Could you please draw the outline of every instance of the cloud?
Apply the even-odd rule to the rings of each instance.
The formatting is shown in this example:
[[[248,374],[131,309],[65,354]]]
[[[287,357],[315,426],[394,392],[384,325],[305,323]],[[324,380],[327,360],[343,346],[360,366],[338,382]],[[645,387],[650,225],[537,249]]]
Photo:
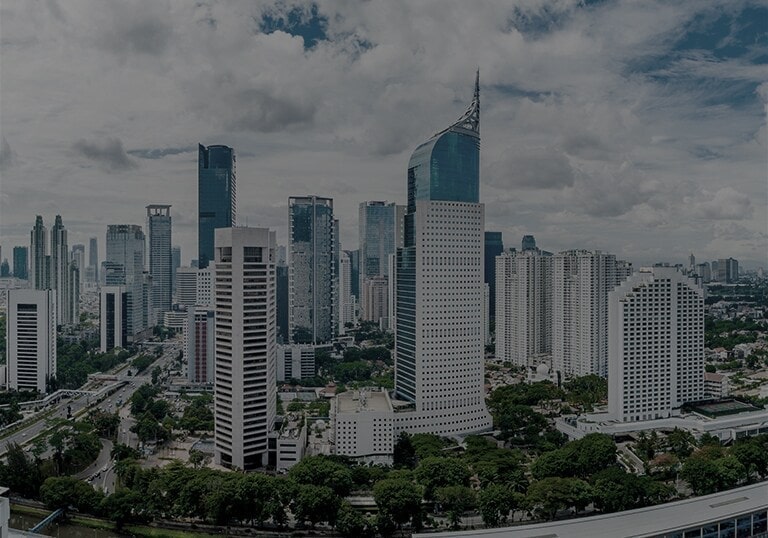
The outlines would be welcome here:
[[[3,136],[2,141],[0,145],[0,170],[8,169],[16,162],[17,158],[16,153],[12,149],[5,136]]]
[[[111,137],[100,140],[92,141],[92,142],[81,139],[76,142],[72,145],[72,149],[79,155],[99,164],[102,167],[110,171],[123,171],[138,167],[136,162],[128,156],[123,147],[122,141],[118,138]]]
[[[198,151],[197,150],[197,146],[187,146],[183,147],[151,148],[127,150],[126,154],[134,156],[144,159],[161,159],[168,155],[174,155]]]
[[[726,187],[720,189],[714,193],[704,191],[698,197],[685,200],[690,206],[690,213],[697,218],[704,219],[723,220],[721,219],[741,220],[750,218],[753,208],[750,198],[746,195],[730,187]]]
[[[170,19],[170,13],[167,2],[159,0],[144,0],[127,4],[119,4],[104,12],[105,16],[98,27],[97,33],[99,45],[116,54],[121,55],[132,53],[143,55],[156,56],[164,53],[168,48],[173,35],[173,25]]]
[[[575,178],[575,174],[566,155],[554,148],[542,147],[523,147],[521,148],[510,148],[502,157],[488,165],[483,174],[483,181],[491,185],[501,188],[521,187],[532,189],[558,189],[573,186]]]

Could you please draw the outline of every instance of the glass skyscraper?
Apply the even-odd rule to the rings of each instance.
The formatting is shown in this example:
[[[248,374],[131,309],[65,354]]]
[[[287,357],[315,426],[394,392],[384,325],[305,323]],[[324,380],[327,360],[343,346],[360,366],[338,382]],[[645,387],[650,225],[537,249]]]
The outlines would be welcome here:
[[[484,257],[485,262],[484,273],[484,281],[489,287],[489,314],[491,319],[495,319],[495,292],[496,288],[495,275],[495,258],[503,253],[504,248],[502,236],[502,232],[490,231],[485,231],[484,239],[485,243],[484,248],[485,248]]]
[[[16,278],[24,280],[28,279],[28,247],[17,246],[13,248],[13,274]]]
[[[147,228],[149,236],[149,272],[152,278],[152,289],[153,323],[161,323],[163,312],[171,311],[172,299],[172,283],[173,279],[172,256],[172,219],[170,213],[170,205],[162,205],[154,204],[146,206],[147,212]]]
[[[236,221],[236,161],[234,150],[230,147],[222,145],[203,146],[199,144],[198,178],[198,268],[206,268],[214,255],[214,229],[219,228],[228,228],[234,226]]]
[[[337,326],[338,276],[339,249],[338,244],[338,221],[334,219],[332,199],[313,196],[289,197],[289,301],[290,305],[289,322],[290,339],[292,343],[321,343],[330,341],[335,335]]]
[[[486,430],[491,427],[491,419],[485,407],[484,392],[484,207],[479,201],[479,84],[476,78],[474,97],[466,113],[455,123],[416,148],[409,162],[407,175],[408,201],[405,218],[404,247],[397,250],[396,265],[396,345],[395,398],[411,404],[414,413],[397,413],[395,417],[401,428],[414,433],[421,432],[449,435]]]

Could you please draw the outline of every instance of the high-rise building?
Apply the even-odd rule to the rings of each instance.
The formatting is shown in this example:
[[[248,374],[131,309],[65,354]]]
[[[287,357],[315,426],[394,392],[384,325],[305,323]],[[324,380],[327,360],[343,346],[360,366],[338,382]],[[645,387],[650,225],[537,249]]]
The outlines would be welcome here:
[[[5,278],[10,277],[11,274],[10,265],[7,259],[3,259],[2,263],[0,263],[0,278]]]
[[[232,468],[247,470],[267,464],[268,436],[273,427],[276,409],[276,370],[275,233],[267,229],[236,227],[215,230],[215,257],[215,455],[217,463]]]
[[[361,307],[361,318],[367,320],[374,321],[387,328],[389,321],[389,308],[388,310],[389,288],[388,277],[384,276],[366,278],[362,284],[361,292],[362,296]]]
[[[128,298],[124,286],[103,286],[100,291],[100,352],[107,352],[115,348],[122,348],[126,347],[128,339],[127,327],[128,311]]]
[[[93,268],[91,273],[92,277],[92,283],[99,283],[99,275],[98,270],[99,266],[98,241],[96,237],[91,237],[89,240],[89,267]]]
[[[56,301],[58,310],[57,319],[59,324],[69,324],[75,322],[73,318],[74,307],[72,300],[70,261],[70,255],[67,242],[67,231],[62,222],[61,215],[56,215],[54,225],[51,230],[51,287],[56,290],[57,297]]]
[[[351,269],[351,293],[356,297],[360,298],[360,252],[359,248],[354,250],[345,250],[350,259]]]
[[[333,199],[314,196],[289,197],[289,299],[290,303],[289,330],[292,343],[322,343],[330,341],[337,334],[338,266],[338,221],[333,217]]]
[[[697,265],[696,272],[701,278],[704,283],[709,283],[712,279],[712,275],[709,262],[704,262]]]
[[[339,311],[337,315],[338,323],[338,334],[345,334],[347,324],[355,324],[355,298],[351,292],[351,262],[349,257],[345,252],[341,252],[339,256],[339,295],[338,305]]]
[[[8,389],[13,390],[29,390],[43,393],[47,392],[49,383],[56,375],[56,332],[57,324],[56,291],[50,290],[10,289],[7,293],[7,333]]]
[[[221,145],[204,146],[199,144],[198,174],[198,268],[206,268],[214,255],[214,230],[218,228],[227,228],[236,225],[236,158],[232,147]]]
[[[199,310],[191,306],[187,312],[187,325],[184,335],[185,355],[188,365],[188,380],[192,383],[214,383],[214,347],[215,339],[214,328],[215,318],[214,311],[203,308]]]
[[[538,250],[529,249],[520,252],[508,251],[496,258],[496,356],[499,360],[511,362],[517,366],[528,367],[535,366],[541,357],[551,353],[552,333],[552,263],[553,257],[541,254]]]
[[[175,293],[176,287],[176,283],[175,278],[176,272],[181,266],[181,247],[177,245],[172,247],[171,257],[172,277],[172,289]]]
[[[535,239],[533,235],[524,235],[521,242],[521,251],[536,250],[537,247]]]
[[[739,270],[738,261],[732,258],[728,258],[726,259],[719,259],[717,262],[717,281],[723,283],[734,283],[738,281],[739,275]]]
[[[103,265],[103,275],[105,286],[125,286],[127,306],[126,330],[129,342],[134,342],[139,335],[148,327],[145,323],[146,311],[148,306],[146,302],[144,269],[145,251],[145,236],[141,227],[137,225],[116,224],[107,226],[106,241],[106,259]]]
[[[48,238],[47,229],[44,225],[42,216],[37,215],[35,225],[31,232],[30,247],[30,256],[31,286],[38,290],[51,289],[51,274],[50,257],[48,254]]]
[[[491,428],[491,420],[485,406],[484,387],[483,283],[484,207],[479,201],[480,146],[479,125],[480,114],[479,83],[476,78],[474,97],[466,113],[456,122],[417,147],[410,158],[407,173],[408,204],[405,216],[404,247],[397,250],[396,269],[396,340],[395,397],[411,404],[413,411],[394,414],[395,427],[401,430],[449,435],[481,431]]]
[[[77,284],[78,289],[82,287],[84,277],[85,277],[87,266],[85,262],[85,245],[81,244],[76,244],[71,247],[70,261],[74,264],[78,271],[79,277]]]
[[[504,250],[502,232],[490,231],[485,231],[484,238],[484,283],[489,286],[489,294],[490,300],[488,304],[489,310],[489,321],[495,319],[495,291],[496,287],[495,274],[495,261],[497,256],[501,255]]]
[[[552,355],[554,369],[567,376],[583,376],[593,374],[606,378],[608,366],[608,294],[622,279],[617,271],[617,261],[614,255],[598,251],[570,250],[556,254],[553,259],[552,297]]]
[[[315,377],[315,353],[318,346],[307,344],[295,345],[278,345],[277,350],[277,381],[283,381],[307,379]]]
[[[359,286],[361,293],[361,312],[367,312],[364,295],[362,291],[366,279],[388,275],[388,256],[395,253],[395,249],[398,245],[398,234],[400,230],[397,219],[399,213],[397,204],[383,201],[368,201],[360,203],[359,210],[359,249],[360,253]]]
[[[685,277],[673,267],[654,267],[642,269],[612,291],[609,297],[609,365],[608,370],[609,412],[615,420],[630,422],[669,417],[672,411],[685,403],[704,399],[704,290],[692,279]]]
[[[287,264],[282,265],[278,263],[276,267],[276,284],[277,302],[276,306],[277,316],[277,321],[278,343],[282,344],[286,344],[290,341],[289,330],[289,268]]]
[[[187,267],[180,267],[176,272],[176,303],[189,307],[194,307],[197,303],[197,291],[198,269]]]
[[[28,279],[28,253],[29,251],[27,247],[19,246],[13,247],[13,276],[24,281]]]
[[[198,269],[197,276],[197,296],[196,305],[200,306],[213,308],[215,302],[214,299],[213,290],[214,274],[212,268],[206,268],[202,269]]]
[[[146,206],[147,212],[147,228],[149,236],[149,272],[152,277],[152,298],[154,313],[152,325],[162,323],[162,313],[171,310],[173,294],[172,290],[173,278],[172,255],[172,219],[170,213],[170,205],[153,204]]]

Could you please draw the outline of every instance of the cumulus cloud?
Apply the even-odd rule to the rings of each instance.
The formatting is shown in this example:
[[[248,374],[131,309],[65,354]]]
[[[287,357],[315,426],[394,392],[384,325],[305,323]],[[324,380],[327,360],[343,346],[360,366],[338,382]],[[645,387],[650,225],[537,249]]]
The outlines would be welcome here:
[[[17,158],[15,153],[12,149],[10,145],[5,136],[3,136],[0,146],[0,170],[6,169],[12,166],[15,162]]]
[[[750,218],[753,208],[750,198],[746,195],[730,187],[725,187],[713,193],[705,191],[695,198],[686,200],[690,205],[692,214],[696,217],[702,219],[711,219],[718,220],[725,219],[740,220]]]
[[[75,153],[92,161],[98,164],[102,167],[110,171],[122,171],[131,169],[137,167],[136,162],[128,156],[123,147],[122,141],[118,138],[113,137],[109,137],[102,140],[87,141],[81,138],[71,146]]]
[[[135,156],[144,159],[161,159],[166,156],[171,155],[175,155],[197,151],[197,146],[186,146],[182,147],[152,148],[135,149],[125,152],[129,155]]]
[[[566,155],[554,148],[542,147],[524,147],[522,148],[512,148],[499,158],[488,165],[483,175],[483,180],[490,185],[502,188],[520,187],[531,189],[558,189],[573,186],[575,178],[575,173]]]

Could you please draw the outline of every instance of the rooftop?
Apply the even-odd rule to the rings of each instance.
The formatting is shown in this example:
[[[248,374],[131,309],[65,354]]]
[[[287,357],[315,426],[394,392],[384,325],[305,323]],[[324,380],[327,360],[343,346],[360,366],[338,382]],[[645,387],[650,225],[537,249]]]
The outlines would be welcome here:
[[[392,411],[392,405],[386,392],[378,389],[369,388],[367,389],[355,390],[342,393],[337,396],[337,408],[339,413],[382,412]]]

